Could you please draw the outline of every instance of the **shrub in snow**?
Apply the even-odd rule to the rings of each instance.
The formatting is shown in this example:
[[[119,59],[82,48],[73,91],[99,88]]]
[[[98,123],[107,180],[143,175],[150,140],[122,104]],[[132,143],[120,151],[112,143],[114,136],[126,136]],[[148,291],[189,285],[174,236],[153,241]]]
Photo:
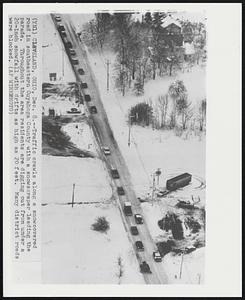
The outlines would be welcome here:
[[[175,239],[180,240],[184,238],[183,230],[182,225],[182,221],[176,216],[172,224],[172,234]]]
[[[116,274],[117,278],[118,276],[119,282],[118,281],[119,285],[121,283],[121,279],[123,276],[124,272],[123,265],[123,261],[120,255],[117,260],[118,272]]]
[[[42,137],[45,142],[51,147],[61,150],[63,150],[69,145],[70,141],[70,137],[63,132],[61,128],[62,128],[62,126],[54,121],[48,118],[43,118],[42,123]]]
[[[129,116],[131,123],[134,123],[140,125],[144,125],[148,126],[152,123],[153,117],[153,110],[151,106],[147,103],[145,102],[141,102],[143,103],[139,103],[130,109]]]
[[[134,88],[133,89],[136,95],[139,96],[143,94],[144,94],[144,86],[140,79],[138,78],[134,84]]]
[[[200,248],[205,246],[205,240],[203,239],[196,239],[193,244],[194,247],[196,248]]]
[[[206,222],[206,212],[205,207],[203,207],[200,209],[201,215],[201,219],[203,223],[204,229],[205,232]]]
[[[182,80],[176,80],[169,86],[168,93],[173,103],[173,109],[171,113],[170,126],[170,128],[174,128],[176,125],[176,117],[177,113],[180,113],[180,103],[186,103],[187,99],[187,90]],[[182,108],[183,104],[181,107]]]
[[[173,247],[175,246],[175,242],[172,240],[166,240],[168,241],[164,241],[156,243],[158,250],[160,253],[162,257],[168,253],[172,251]]]
[[[188,227],[190,228],[192,233],[196,233],[199,232],[200,228],[201,230],[201,226],[200,224],[197,220],[192,217],[187,217],[186,219],[185,217],[185,222]]]
[[[92,230],[98,231],[104,233],[105,233],[109,230],[110,226],[109,222],[107,221],[105,217],[98,217],[93,225],[91,226]]]
[[[174,239],[180,240],[184,238],[183,228],[182,226],[182,222],[175,213],[167,213],[163,219],[158,221],[158,225],[160,228],[161,229],[167,231],[171,230]]]

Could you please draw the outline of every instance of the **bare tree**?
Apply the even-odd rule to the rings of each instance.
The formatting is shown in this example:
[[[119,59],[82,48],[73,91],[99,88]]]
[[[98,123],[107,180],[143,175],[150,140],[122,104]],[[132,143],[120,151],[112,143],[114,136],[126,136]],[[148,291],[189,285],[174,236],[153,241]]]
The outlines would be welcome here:
[[[191,104],[187,99],[187,94],[183,94],[177,101],[176,104],[177,112],[181,117],[182,128],[184,131],[187,127],[187,123],[193,115],[193,109],[191,108]]]
[[[95,231],[98,231],[102,233],[108,233],[106,232],[110,229],[110,225],[109,223],[106,219],[105,217],[97,217],[96,222],[92,224],[91,229]]]
[[[182,127],[184,131],[187,127],[187,122],[192,118],[193,114],[193,110],[191,106],[191,103],[187,103],[186,107],[183,109],[182,114]]]
[[[96,13],[95,16],[95,22],[96,34],[97,40],[102,50],[102,48],[104,43],[107,35],[108,35],[110,28],[111,30],[112,16],[108,13]]]
[[[199,108],[199,125],[200,131],[203,131],[206,119],[206,99],[205,99],[201,101]]]
[[[187,96],[187,91],[183,81],[179,80],[176,80],[169,86],[168,93],[171,98],[173,101],[173,109],[171,114],[170,127],[173,128],[175,127],[176,123],[177,106],[177,102],[180,101],[182,100],[180,99],[185,99]]]
[[[158,98],[157,106],[159,110],[160,116],[160,127],[163,128],[166,126],[166,119],[168,107],[168,96],[167,94],[165,95],[160,95]]]
[[[116,275],[118,278],[118,284],[121,284],[121,278],[123,277],[124,271],[123,265],[123,261],[121,257],[122,256],[118,256],[117,261],[117,265],[118,269]]]

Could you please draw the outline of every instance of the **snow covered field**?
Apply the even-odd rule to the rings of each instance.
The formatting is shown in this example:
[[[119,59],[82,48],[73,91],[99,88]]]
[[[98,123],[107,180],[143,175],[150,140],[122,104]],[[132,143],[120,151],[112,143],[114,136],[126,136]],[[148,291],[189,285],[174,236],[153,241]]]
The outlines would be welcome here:
[[[62,129],[71,139],[71,142],[77,146],[78,148],[92,152],[93,154],[97,154],[96,146],[92,131],[88,124],[84,121],[85,122],[73,122],[63,126]]]
[[[42,206],[42,278],[44,283],[96,283],[119,284],[119,279],[117,276],[118,270],[117,259],[121,256],[124,272],[120,283],[132,283],[139,284],[144,283],[143,277],[139,272],[138,263],[135,256],[134,251],[129,241],[123,225],[118,207],[115,200],[112,196],[112,190],[110,185],[110,181],[101,161],[97,159],[74,158],[43,156],[43,176],[42,197],[44,206]],[[107,234],[101,233],[91,230],[91,226],[94,222],[96,218],[101,216],[106,217],[110,224],[110,228]],[[74,199],[74,207],[71,206],[72,197],[72,186],[75,182]]]
[[[172,253],[165,255],[164,259],[164,263],[165,267],[168,271],[168,275],[169,283],[176,284],[203,284],[205,281],[204,276],[205,260],[204,262],[205,256],[205,247],[198,249],[191,253],[183,256],[182,266],[182,270],[180,273],[181,267],[182,254],[176,255]]]
[[[112,197],[112,191],[109,182],[109,177],[105,171],[103,164],[100,160],[89,158],[65,157],[60,157],[48,156],[44,155],[42,165],[43,171],[42,194],[43,204],[66,204],[72,200],[72,187],[75,183],[75,202],[83,202],[106,201]]]

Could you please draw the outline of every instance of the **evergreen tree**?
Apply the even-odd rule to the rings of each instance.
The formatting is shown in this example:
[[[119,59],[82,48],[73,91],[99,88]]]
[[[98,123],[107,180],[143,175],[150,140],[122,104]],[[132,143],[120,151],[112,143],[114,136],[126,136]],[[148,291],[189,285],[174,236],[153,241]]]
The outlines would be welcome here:
[[[152,21],[155,28],[159,28],[160,27],[162,23],[164,18],[166,17],[166,13],[162,12],[157,12],[153,13],[153,19]]]
[[[102,48],[106,37],[111,27],[112,20],[112,16],[108,13],[96,13],[95,15],[96,33],[97,39],[100,46]]]
[[[144,87],[142,82],[139,77],[135,80],[137,81],[134,83],[134,90],[136,95],[138,96],[143,94],[144,92]]]
[[[152,17],[151,12],[146,12],[148,13],[145,13],[144,17],[144,21],[147,25],[151,26],[152,24]]]

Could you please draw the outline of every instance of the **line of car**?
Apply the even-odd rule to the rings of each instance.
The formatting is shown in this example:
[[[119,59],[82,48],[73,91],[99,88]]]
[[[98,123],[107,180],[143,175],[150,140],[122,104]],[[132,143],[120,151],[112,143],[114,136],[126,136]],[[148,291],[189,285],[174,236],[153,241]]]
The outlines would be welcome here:
[[[79,59],[77,58],[77,54],[72,44],[67,38],[67,36],[64,25],[61,22],[62,20],[60,15],[55,15],[54,18],[57,24],[57,27],[62,39],[64,43],[64,45],[70,60],[73,66],[75,66],[79,65]],[[84,97],[80,96],[80,100],[83,104],[83,101],[90,102],[91,102],[91,97],[89,94],[85,94]],[[90,114],[95,114],[98,112],[96,106],[94,105],[89,106],[89,108]],[[77,73],[82,76],[85,75],[83,68],[79,67],[77,69]],[[80,86],[82,90],[88,88],[88,86],[86,82],[81,82]]]
[[[126,201],[128,202],[124,202],[124,212],[126,216],[131,216],[133,215],[131,202]],[[146,261],[143,261],[140,265],[140,269],[142,273],[151,273],[150,268]],[[144,250],[144,245],[142,241],[140,240],[136,240],[135,243],[135,247],[138,252],[143,252]],[[134,214],[134,219],[136,224],[139,225],[144,223],[142,215],[138,213]],[[111,175],[113,179],[120,179],[120,177],[118,171],[115,167],[111,166]],[[154,251],[152,255],[155,262],[160,262],[163,260],[159,251]],[[130,227],[130,231],[133,236],[138,236],[139,232],[137,226],[134,225]],[[116,188],[119,196],[121,196],[125,195],[124,189],[121,186]],[[103,151],[105,155],[109,155],[110,154],[109,149],[108,147],[102,147]]]
[[[64,25],[61,24],[61,16],[55,14],[54,18],[57,23],[57,27],[63,41],[72,65],[76,66],[79,65],[79,61],[77,57],[76,51],[74,50],[71,42],[67,40],[67,37]],[[132,211],[131,202],[124,202],[124,212],[126,216],[131,216],[133,215]],[[140,271],[143,273],[152,273],[148,264],[145,260],[140,263]],[[142,252],[144,251],[144,246],[141,240],[137,240],[135,243],[135,247],[137,251]],[[135,223],[139,225],[144,223],[143,218],[140,214],[136,213],[134,216]],[[113,179],[120,179],[120,177],[117,169],[111,166],[111,175]],[[153,251],[153,258],[155,262],[161,262],[162,258],[159,251]],[[134,225],[130,227],[130,231],[133,236],[138,236],[139,232],[137,226]],[[125,196],[125,189],[121,186],[117,186],[117,192],[119,196]],[[112,154],[108,146],[103,146],[101,148],[105,156]],[[97,114],[97,107],[93,105],[88,107],[91,114]],[[86,74],[82,68],[78,68],[77,71],[80,76]],[[91,98],[89,94],[85,94],[84,99],[86,102],[90,102]],[[87,83],[82,82],[80,86],[83,89],[88,88]],[[81,101],[83,102],[83,98],[81,95]]]

